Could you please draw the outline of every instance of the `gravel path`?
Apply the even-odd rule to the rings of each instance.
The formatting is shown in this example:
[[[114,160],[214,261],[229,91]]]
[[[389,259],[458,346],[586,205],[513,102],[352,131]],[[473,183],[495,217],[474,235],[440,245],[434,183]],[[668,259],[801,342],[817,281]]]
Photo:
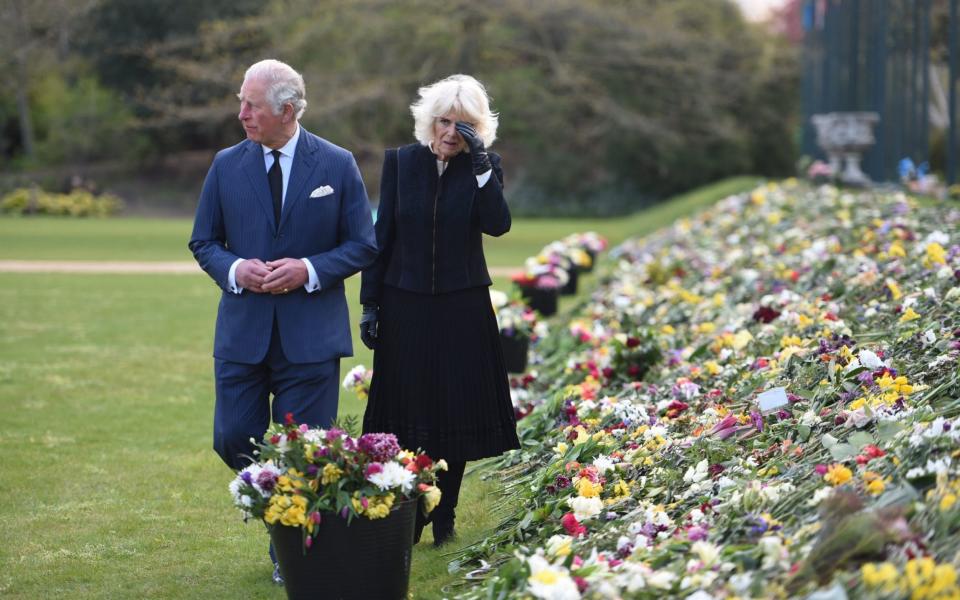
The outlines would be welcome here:
[[[168,262],[130,261],[68,261],[0,260],[0,272],[13,273],[72,273],[95,274],[201,274],[201,270],[195,262],[185,261]],[[510,276],[519,270],[513,267],[494,267],[487,268],[491,276]]]

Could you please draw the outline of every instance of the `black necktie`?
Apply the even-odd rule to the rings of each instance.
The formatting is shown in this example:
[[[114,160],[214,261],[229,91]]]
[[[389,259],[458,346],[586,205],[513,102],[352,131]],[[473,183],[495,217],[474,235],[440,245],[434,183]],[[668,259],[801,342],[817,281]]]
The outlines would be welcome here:
[[[281,168],[279,160],[281,155],[280,151],[272,149],[271,153],[274,158],[274,162],[268,172],[268,179],[273,202],[273,207],[276,227],[279,229],[279,223],[281,214],[283,185]]]

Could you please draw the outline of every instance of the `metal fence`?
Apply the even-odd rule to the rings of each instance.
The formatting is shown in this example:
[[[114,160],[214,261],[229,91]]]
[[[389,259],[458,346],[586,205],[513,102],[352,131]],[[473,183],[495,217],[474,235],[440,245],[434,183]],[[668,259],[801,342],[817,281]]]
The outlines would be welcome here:
[[[949,184],[957,181],[958,157],[957,95],[960,54],[958,47],[958,0],[806,0],[803,7],[804,44],[802,88],[802,106],[804,121],[802,153],[809,156],[821,156],[810,117],[815,114],[839,111],[871,111],[879,114],[880,120],[875,131],[876,144],[864,157],[864,169],[873,180],[882,181],[896,179],[899,160],[906,157],[918,164],[931,160],[931,106],[936,110],[936,121],[945,125],[942,164]],[[932,56],[932,37],[934,33],[946,41],[946,56]],[[946,16],[946,31],[932,31],[932,8]],[[942,25],[945,19],[939,18],[935,24]]]

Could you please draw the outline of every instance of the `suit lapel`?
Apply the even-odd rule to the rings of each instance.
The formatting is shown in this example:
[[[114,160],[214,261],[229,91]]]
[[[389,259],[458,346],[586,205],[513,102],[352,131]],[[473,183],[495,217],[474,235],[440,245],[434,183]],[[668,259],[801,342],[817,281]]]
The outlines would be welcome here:
[[[245,154],[241,161],[241,165],[249,180],[256,197],[264,212],[266,218],[273,230],[277,230],[273,212],[273,204],[266,173],[265,163],[261,145],[248,141]]]
[[[294,157],[293,164],[288,181],[288,187],[281,216],[280,224],[282,228],[288,219],[295,205],[303,195],[305,186],[319,163],[319,145],[310,133],[301,127],[301,131]]]

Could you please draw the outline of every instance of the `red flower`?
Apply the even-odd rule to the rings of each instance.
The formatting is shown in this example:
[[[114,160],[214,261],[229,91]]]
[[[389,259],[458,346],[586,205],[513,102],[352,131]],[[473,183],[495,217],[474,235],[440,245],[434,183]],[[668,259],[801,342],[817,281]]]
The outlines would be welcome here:
[[[585,526],[582,525],[577,519],[573,513],[567,513],[561,518],[561,522],[568,534],[574,537],[585,536],[588,532]]]
[[[294,418],[294,416],[292,412],[287,412],[285,415],[284,419],[286,425],[292,425],[295,423]]]
[[[433,464],[432,458],[425,454],[421,454],[416,457],[415,461],[417,465],[420,469],[426,469],[430,468]]]

